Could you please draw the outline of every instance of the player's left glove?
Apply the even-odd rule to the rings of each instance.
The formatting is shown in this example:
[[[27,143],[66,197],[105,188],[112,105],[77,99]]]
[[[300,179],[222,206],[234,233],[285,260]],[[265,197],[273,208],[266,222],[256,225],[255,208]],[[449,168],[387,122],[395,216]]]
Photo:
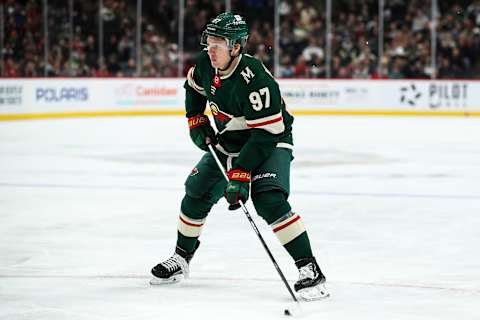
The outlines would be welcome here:
[[[245,203],[248,199],[249,195],[249,191],[251,176],[249,172],[244,171],[240,169],[233,169],[229,171],[228,170],[227,174],[229,181],[225,189],[224,195],[228,203],[230,203],[229,210],[235,210],[240,208],[239,200]]]

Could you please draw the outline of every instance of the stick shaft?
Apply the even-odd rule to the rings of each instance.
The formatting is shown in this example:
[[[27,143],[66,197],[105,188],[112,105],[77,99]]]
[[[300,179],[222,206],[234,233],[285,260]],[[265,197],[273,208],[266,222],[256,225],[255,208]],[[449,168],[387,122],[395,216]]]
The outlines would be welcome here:
[[[257,227],[245,205],[241,199],[239,202],[243,211],[244,212],[252,227],[257,235],[265,250],[270,258],[282,280],[289,292],[294,301],[298,303],[299,302],[296,297],[286,279],[278,264],[272,254],[270,250]],[[227,182],[229,181],[228,177],[223,166],[215,152],[214,147],[210,144],[207,145],[218,166],[223,175]]]

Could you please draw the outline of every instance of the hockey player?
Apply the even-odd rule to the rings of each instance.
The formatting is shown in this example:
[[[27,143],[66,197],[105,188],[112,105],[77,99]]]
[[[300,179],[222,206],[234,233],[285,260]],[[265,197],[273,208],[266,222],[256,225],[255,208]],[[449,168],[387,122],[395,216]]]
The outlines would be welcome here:
[[[232,210],[239,208],[239,200],[246,201],[250,194],[257,213],[269,224],[281,243],[294,260],[299,272],[299,279],[293,287],[303,299],[312,300],[327,297],[328,293],[324,287],[325,279],[312,253],[308,236],[300,216],[292,210],[287,198],[290,192],[289,180],[293,146],[292,131],[293,118],[287,111],[275,79],[259,60],[242,52],[246,45],[249,33],[244,17],[227,12],[219,15],[208,24],[202,35],[201,44],[206,47],[199,55],[195,66],[189,70],[184,87],[186,91],[186,112],[192,140],[200,149],[207,151],[185,181],[186,193],[182,201],[178,224],[177,241],[174,255],[151,270],[153,277],[151,284],[173,283],[189,275],[189,264],[200,243],[198,239],[208,214],[212,207],[224,195]],[[227,171],[230,182],[226,182],[207,146],[207,141],[213,141],[218,155]],[[204,113],[208,102],[218,134],[213,129],[208,117]]]

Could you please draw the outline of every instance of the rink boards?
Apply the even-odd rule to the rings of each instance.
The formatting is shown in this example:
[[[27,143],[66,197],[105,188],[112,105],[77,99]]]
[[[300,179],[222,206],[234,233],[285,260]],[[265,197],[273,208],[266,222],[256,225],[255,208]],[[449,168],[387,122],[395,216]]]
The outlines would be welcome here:
[[[178,78],[74,78],[0,79],[0,120],[111,116],[166,115],[183,115],[185,95],[183,87],[184,79]],[[418,116],[480,116],[480,81],[462,80],[329,80],[304,79],[280,79],[279,84],[289,111],[298,115],[376,115],[403,116],[407,115]]]

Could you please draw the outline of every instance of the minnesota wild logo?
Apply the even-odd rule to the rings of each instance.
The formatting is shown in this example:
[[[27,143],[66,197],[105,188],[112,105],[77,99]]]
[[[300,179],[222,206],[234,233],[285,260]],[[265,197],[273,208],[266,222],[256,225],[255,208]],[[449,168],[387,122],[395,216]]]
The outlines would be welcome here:
[[[223,123],[230,121],[233,117],[221,111],[218,106],[215,102],[210,102],[210,109],[215,119]]]
[[[199,172],[200,171],[196,168],[198,167],[194,167],[191,172],[190,175],[190,176],[194,176],[198,174]]]

